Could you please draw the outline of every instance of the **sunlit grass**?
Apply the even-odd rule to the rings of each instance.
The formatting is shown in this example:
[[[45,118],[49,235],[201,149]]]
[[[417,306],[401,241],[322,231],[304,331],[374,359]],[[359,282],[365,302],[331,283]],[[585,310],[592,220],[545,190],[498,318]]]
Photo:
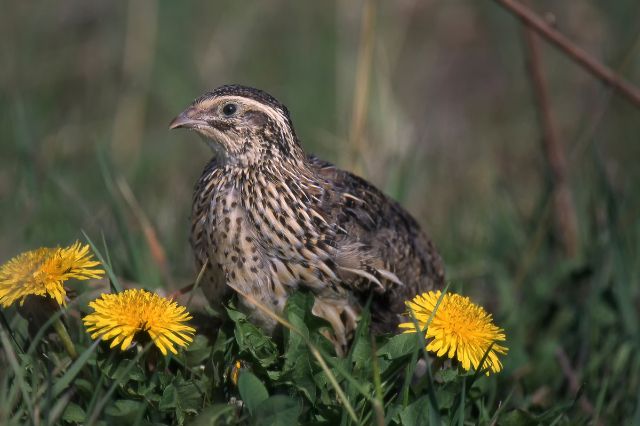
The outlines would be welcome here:
[[[206,422],[213,417],[224,423],[243,424],[325,423],[414,425],[431,423],[458,424],[469,422],[483,424],[532,422],[566,424],[570,421],[588,422],[596,418],[633,418],[636,401],[621,397],[631,394],[640,374],[640,362],[633,342],[624,336],[635,327],[614,311],[618,299],[606,275],[596,274],[576,281],[575,266],[559,263],[555,269],[538,273],[538,288],[518,289],[527,300],[516,309],[505,309],[506,315],[497,315],[505,326],[509,350],[502,373],[485,377],[482,369],[468,372],[455,362],[427,355],[425,338],[420,333],[391,335],[372,338],[368,330],[368,316],[365,312],[357,330],[351,350],[344,358],[335,357],[332,345],[320,332],[327,325],[311,314],[312,294],[295,293],[281,316],[252,301],[281,324],[281,332],[269,338],[236,309],[233,299],[222,314],[230,320],[211,329],[208,324],[219,324],[220,313],[213,313],[202,304],[196,304],[194,326],[199,331],[192,343],[174,355],[163,356],[151,342],[112,352],[109,342],[92,342],[77,315],[91,312],[86,304],[109,285],[104,279],[82,286],[65,309],[57,312],[38,330],[29,330],[29,325],[13,307],[3,311],[0,335],[3,349],[0,358],[8,373],[0,383],[0,391],[8,403],[0,413],[3,424],[37,423],[45,418],[66,424],[89,423],[100,419],[121,424]],[[602,371],[609,372],[600,387],[586,383],[568,391],[565,399],[549,400],[559,385],[585,375],[597,376]],[[79,355],[72,359],[50,326],[62,316]],[[603,351],[590,352],[589,361],[578,369],[573,358],[583,343],[587,348],[599,341]],[[110,275],[118,275],[119,267],[110,263],[107,253],[96,248],[96,256]],[[570,280],[578,289],[551,285],[556,279]],[[576,289],[588,292],[578,303],[569,303]],[[604,255],[605,262],[614,261],[616,254],[625,260],[624,250]],[[202,297],[196,294],[187,294],[185,300]],[[427,328],[432,319],[420,317]],[[615,406],[622,410],[617,414],[610,412]]]
[[[249,297],[253,305],[280,323],[283,332],[275,337],[267,336],[236,309],[233,299],[225,310],[229,320],[212,335],[199,334],[191,344],[172,354],[148,339],[136,337],[137,345],[131,346],[135,334],[116,331],[130,324],[108,325],[123,344],[121,350],[113,351],[114,343],[96,341],[91,345],[86,332],[74,312],[86,312],[86,307],[78,307],[75,299],[66,309],[55,312],[37,333],[30,337],[23,318],[10,312],[11,323],[2,312],[3,326],[0,333],[10,374],[5,386],[9,403],[3,419],[8,424],[37,423],[46,418],[52,422],[93,424],[98,419],[125,424],[148,422],[185,423],[188,419],[203,422],[219,417],[227,424],[293,424],[297,423],[396,424],[422,424],[427,419],[450,422],[455,418],[473,417],[473,399],[455,395],[483,395],[487,391],[473,384],[481,377],[449,363],[445,365],[426,355],[423,334],[395,334],[373,338],[368,331],[369,314],[365,311],[357,329],[351,350],[345,358],[336,357],[332,343],[320,332],[329,325],[311,314],[313,295],[301,292],[292,294],[282,316],[277,314],[241,291],[237,297]],[[47,331],[52,321],[59,321],[61,315],[65,318],[79,354],[70,358],[54,334]],[[118,317],[142,315],[146,302],[140,301]],[[159,318],[147,316],[137,333],[150,333]],[[416,367],[423,351],[428,373],[416,373]],[[200,327],[217,319],[204,312],[200,317]],[[114,300],[137,289],[108,296]],[[154,300],[153,313],[161,308]],[[98,258],[105,259],[104,253],[96,252]],[[106,270],[113,271],[112,265],[104,264]],[[28,352],[23,347],[31,341]],[[239,365],[240,371],[230,374]]]

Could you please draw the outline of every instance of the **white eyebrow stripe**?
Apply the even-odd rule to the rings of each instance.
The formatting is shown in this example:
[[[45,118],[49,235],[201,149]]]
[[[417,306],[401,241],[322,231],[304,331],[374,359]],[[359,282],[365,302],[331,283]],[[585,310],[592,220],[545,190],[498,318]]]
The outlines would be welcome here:
[[[218,105],[222,105],[231,102],[241,105],[250,110],[258,111],[264,114],[274,123],[276,128],[274,137],[288,145],[290,141],[294,150],[297,145],[297,141],[294,135],[292,125],[286,113],[279,108],[268,105],[244,96],[225,95],[206,99],[197,104],[199,108],[206,109],[214,108]],[[300,155],[304,155],[302,152]]]
[[[279,109],[264,104],[249,98],[240,96],[223,96],[219,97],[209,98],[202,101],[198,104],[200,108],[207,109],[211,108],[216,104],[220,104],[229,102],[233,102],[246,105],[251,109],[257,110],[263,113],[273,120],[282,129],[288,129],[289,125],[288,119]]]
[[[219,99],[220,98],[206,98],[198,102],[193,106],[196,106],[204,110],[207,110],[211,108],[214,104],[218,103]]]

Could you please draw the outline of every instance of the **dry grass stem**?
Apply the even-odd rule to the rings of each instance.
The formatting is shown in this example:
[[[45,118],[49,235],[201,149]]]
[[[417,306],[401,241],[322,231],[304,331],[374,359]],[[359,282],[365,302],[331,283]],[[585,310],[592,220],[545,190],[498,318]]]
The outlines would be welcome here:
[[[157,0],[140,0],[128,3],[127,27],[122,71],[124,83],[124,87],[119,98],[113,124],[112,147],[115,159],[120,166],[132,169],[138,163],[145,127],[146,105],[148,89],[148,84],[151,79],[156,52],[158,7]]]
[[[355,78],[355,86],[353,98],[352,115],[349,142],[350,151],[349,156],[351,169],[357,172],[361,172],[362,165],[361,160],[362,154],[366,151],[364,136],[364,132],[368,108],[370,81],[373,56],[375,29],[375,15],[376,11],[375,7],[374,0],[365,0],[362,13],[360,38]]]
[[[543,150],[550,174],[551,180],[555,227],[565,254],[572,259],[579,253],[579,241],[577,217],[569,183],[567,165],[563,148],[559,139],[557,129],[552,112],[547,85],[543,69],[538,36],[529,28],[525,26],[524,35],[527,52],[529,73],[534,91],[542,133]]]
[[[116,178],[116,184],[121,194],[137,221],[142,230],[152,258],[154,262],[160,270],[167,284],[172,288],[173,281],[167,260],[166,252],[158,237],[154,227],[149,218],[144,211],[127,182],[123,177]]]

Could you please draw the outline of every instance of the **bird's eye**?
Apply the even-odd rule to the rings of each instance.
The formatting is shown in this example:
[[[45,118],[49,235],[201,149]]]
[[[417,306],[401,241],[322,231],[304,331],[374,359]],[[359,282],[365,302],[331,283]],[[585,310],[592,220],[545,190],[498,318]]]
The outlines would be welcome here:
[[[225,116],[232,116],[237,110],[237,105],[232,103],[227,103],[229,104],[224,105],[222,111]]]

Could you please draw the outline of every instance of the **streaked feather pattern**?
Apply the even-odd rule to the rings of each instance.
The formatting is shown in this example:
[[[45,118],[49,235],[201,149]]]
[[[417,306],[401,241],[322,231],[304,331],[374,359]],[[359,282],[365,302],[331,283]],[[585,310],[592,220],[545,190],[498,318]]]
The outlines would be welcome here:
[[[251,295],[278,312],[282,310],[290,293],[300,287],[315,293],[316,301],[313,312],[330,322],[337,347],[345,347],[355,327],[360,310],[370,296],[373,326],[377,332],[394,329],[404,308],[404,301],[417,293],[442,286],[444,281],[443,264],[434,246],[421,230],[416,222],[401,206],[363,179],[312,156],[305,155],[298,141],[286,108],[265,92],[240,86],[224,86],[197,99],[185,113],[200,120],[194,128],[215,144],[216,157],[208,164],[197,184],[193,201],[191,240],[198,266],[207,265],[204,290],[209,300],[217,303],[225,301],[230,293],[228,283]],[[274,326],[273,321],[245,302],[245,307],[256,322],[269,329]],[[227,118],[220,115],[221,106],[231,102],[238,106],[238,117]]]

